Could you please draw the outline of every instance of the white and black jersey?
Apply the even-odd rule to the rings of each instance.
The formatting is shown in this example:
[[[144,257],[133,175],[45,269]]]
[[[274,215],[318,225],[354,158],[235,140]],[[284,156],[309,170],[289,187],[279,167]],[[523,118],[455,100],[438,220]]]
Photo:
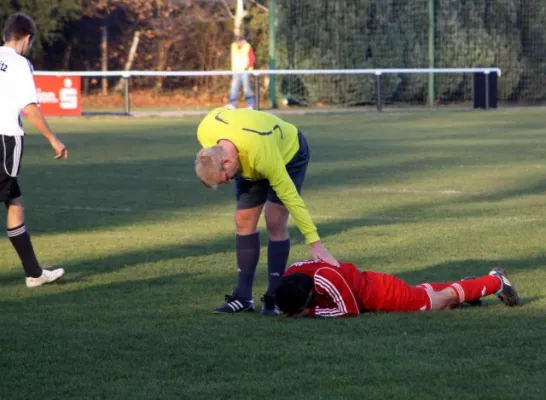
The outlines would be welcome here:
[[[0,49],[0,135],[11,136],[20,136],[24,135],[22,123],[22,114],[23,110],[28,104],[37,103],[37,97],[33,74],[33,68],[30,62],[24,57],[16,53],[13,48],[2,46]]]
[[[16,53],[13,48],[2,46],[0,50],[0,201],[10,200],[21,195],[16,178],[19,172],[23,151],[23,141],[24,131],[22,121],[22,114],[24,109],[28,104],[37,103],[37,98],[33,75],[33,69],[31,63],[24,57]]]

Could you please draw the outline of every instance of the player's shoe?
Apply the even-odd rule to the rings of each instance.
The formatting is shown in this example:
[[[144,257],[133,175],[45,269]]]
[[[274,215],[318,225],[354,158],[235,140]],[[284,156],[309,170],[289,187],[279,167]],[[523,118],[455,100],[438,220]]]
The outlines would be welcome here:
[[[512,283],[508,280],[506,272],[503,268],[495,267],[490,271],[489,275],[498,277],[501,281],[502,286],[500,290],[496,293],[498,298],[507,306],[514,306],[519,303],[519,299],[518,294],[515,288]]]
[[[224,108],[228,110],[232,110],[236,109],[236,106],[230,103],[229,103],[225,105],[224,104]]]
[[[260,299],[263,304],[260,314],[264,316],[279,316],[281,312],[280,311],[275,302],[275,298],[274,295],[266,294]]]
[[[36,278],[30,277],[26,277],[26,286],[30,288],[41,286],[45,284],[51,283],[56,281],[61,278],[62,278],[65,272],[63,268],[59,268],[52,270],[46,269],[42,269],[42,275]]]
[[[224,304],[214,309],[212,313],[224,313],[228,314],[232,313],[249,312],[255,312],[254,300],[244,300],[233,295],[226,295]]]

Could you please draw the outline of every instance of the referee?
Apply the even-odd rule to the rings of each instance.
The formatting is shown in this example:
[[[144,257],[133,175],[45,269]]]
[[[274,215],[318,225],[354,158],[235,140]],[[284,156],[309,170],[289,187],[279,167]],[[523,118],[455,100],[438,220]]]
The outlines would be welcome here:
[[[310,152],[306,139],[297,127],[269,113],[248,109],[237,109],[231,110],[221,107],[211,111],[198,126],[198,140],[203,147],[198,154],[195,167],[197,175],[206,186],[213,188],[235,180],[236,213],[235,220],[237,233],[235,242],[238,272],[237,285],[232,295],[226,295],[226,303],[215,309],[214,313],[237,313],[255,310],[252,294],[254,277],[260,254],[260,242],[257,226],[261,213],[265,208],[265,217],[268,234],[268,289],[263,298],[262,315],[274,316],[280,313],[274,302],[274,290],[285,270],[290,250],[290,240],[288,230],[288,216],[291,215],[306,241],[310,245],[313,259],[320,260],[335,266],[339,265],[338,261],[328,253],[318,235],[318,231],[300,194],[304,183]]]
[[[17,13],[10,16],[6,21],[3,33],[4,45],[0,47],[0,198],[7,206],[7,234],[21,261],[25,272],[27,287],[35,287],[55,281],[64,275],[64,269],[45,269],[41,267],[36,257],[24,220],[24,204],[17,178],[23,153],[24,130],[22,124],[23,112],[35,127],[45,136],[54,150],[56,159],[67,158],[68,154],[66,147],[51,130],[37,105],[37,99],[33,76],[33,68],[30,62],[24,57],[30,49],[36,32],[36,25],[30,16],[21,13]]]

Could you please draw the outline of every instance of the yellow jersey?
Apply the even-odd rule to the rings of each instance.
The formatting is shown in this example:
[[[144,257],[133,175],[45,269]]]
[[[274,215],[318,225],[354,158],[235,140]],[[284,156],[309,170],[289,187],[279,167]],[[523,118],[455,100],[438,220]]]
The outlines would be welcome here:
[[[231,110],[221,107],[213,110],[206,116],[198,126],[197,135],[200,144],[204,147],[213,147],[221,140],[227,140],[233,143],[238,150],[240,167],[239,175],[248,180],[268,180],[270,185],[293,217],[296,224],[304,236],[307,243],[312,243],[320,240],[315,226],[304,203],[287,171],[286,166],[299,150],[298,129],[294,125],[287,122],[270,113],[249,109],[237,109]]]

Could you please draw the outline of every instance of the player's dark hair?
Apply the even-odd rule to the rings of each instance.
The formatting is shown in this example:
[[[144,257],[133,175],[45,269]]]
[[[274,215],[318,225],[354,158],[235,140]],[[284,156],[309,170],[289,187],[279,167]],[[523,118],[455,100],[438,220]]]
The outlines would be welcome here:
[[[29,34],[31,39],[35,36],[36,32],[36,27],[35,23],[31,17],[26,14],[22,13],[15,13],[8,18],[4,26],[3,35],[6,41],[19,40],[23,38]]]
[[[292,314],[296,314],[302,311],[308,301],[314,285],[313,278],[302,273],[295,273],[283,277],[279,280],[275,295],[276,304],[283,313],[291,315]]]

